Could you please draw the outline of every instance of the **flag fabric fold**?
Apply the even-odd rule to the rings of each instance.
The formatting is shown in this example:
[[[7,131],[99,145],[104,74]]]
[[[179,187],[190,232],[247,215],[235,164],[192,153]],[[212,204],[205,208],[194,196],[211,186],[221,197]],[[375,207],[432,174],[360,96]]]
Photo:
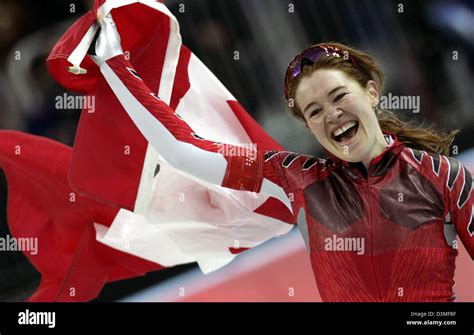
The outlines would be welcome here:
[[[0,166],[8,181],[7,219],[12,235],[17,239],[37,239],[37,253],[30,250],[22,250],[32,264],[41,274],[40,286],[29,301],[87,301],[96,297],[106,282],[138,276],[163,267],[108,247],[96,241],[93,224],[96,220],[106,225],[111,224],[119,209],[115,207],[105,205],[82,195],[72,190],[67,180],[67,175],[72,154],[72,148],[48,139],[14,131],[0,131]]]

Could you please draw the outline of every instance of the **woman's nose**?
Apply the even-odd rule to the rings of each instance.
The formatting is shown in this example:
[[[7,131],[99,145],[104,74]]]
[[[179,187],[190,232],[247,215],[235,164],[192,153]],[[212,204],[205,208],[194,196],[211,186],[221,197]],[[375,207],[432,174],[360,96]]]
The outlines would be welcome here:
[[[329,110],[326,116],[326,122],[328,123],[332,123],[337,122],[343,113],[342,111],[336,108],[333,108]]]

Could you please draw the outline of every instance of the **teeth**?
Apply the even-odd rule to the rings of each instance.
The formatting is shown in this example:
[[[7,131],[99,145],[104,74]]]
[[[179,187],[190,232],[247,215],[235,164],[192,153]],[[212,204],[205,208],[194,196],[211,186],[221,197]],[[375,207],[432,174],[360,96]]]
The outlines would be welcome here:
[[[334,136],[338,136],[342,134],[349,129],[353,127],[357,124],[355,121],[350,121],[341,127],[335,130],[333,133]]]

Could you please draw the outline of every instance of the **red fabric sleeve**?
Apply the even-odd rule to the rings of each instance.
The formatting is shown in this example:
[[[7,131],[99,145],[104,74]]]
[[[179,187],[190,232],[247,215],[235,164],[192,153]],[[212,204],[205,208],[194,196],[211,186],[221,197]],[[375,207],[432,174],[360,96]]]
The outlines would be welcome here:
[[[265,152],[237,146],[207,140],[195,133],[185,120],[150,90],[139,76],[130,63],[122,54],[107,61],[108,65],[139,103],[160,122],[177,141],[189,143],[202,150],[220,154],[226,159],[227,163],[225,174],[221,186],[239,190],[243,190],[255,192],[259,192],[262,186],[263,178],[266,178],[278,185],[280,184],[274,173],[272,163],[265,163]]]

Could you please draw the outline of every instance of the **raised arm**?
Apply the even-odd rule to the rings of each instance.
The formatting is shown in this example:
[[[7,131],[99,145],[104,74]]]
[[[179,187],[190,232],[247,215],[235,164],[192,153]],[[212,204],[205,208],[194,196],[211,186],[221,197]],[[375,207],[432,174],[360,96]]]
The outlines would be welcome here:
[[[174,167],[188,174],[207,182],[242,191],[261,192],[280,200],[291,210],[291,204],[289,200],[275,175],[272,164],[265,159],[265,152],[209,141],[201,137],[193,131],[185,121],[151,91],[139,76],[130,63],[124,56],[120,44],[120,38],[111,17],[111,15],[101,21],[101,29],[96,43],[94,60],[98,65],[104,77],[119,101],[134,123],[143,135],[164,159]]]

